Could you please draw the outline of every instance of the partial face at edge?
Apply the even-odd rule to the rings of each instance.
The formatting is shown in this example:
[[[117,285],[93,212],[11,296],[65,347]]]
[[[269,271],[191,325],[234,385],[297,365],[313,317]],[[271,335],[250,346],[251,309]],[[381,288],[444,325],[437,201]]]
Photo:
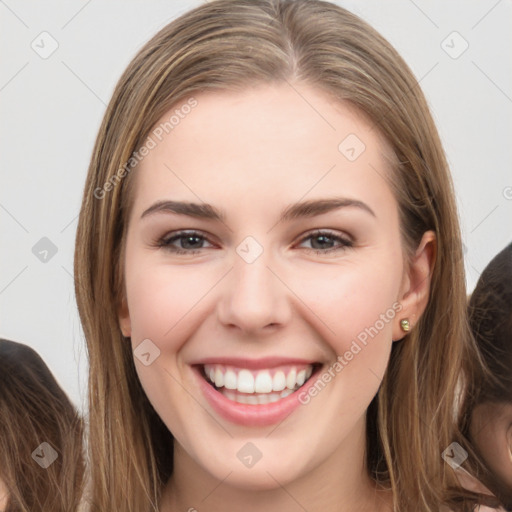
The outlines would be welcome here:
[[[363,457],[365,412],[380,384],[388,362],[392,342],[402,336],[398,322],[404,317],[417,318],[421,313],[420,297],[428,293],[428,259],[427,253],[419,252],[417,274],[404,270],[397,203],[384,177],[388,171],[383,155],[384,143],[362,117],[344,105],[335,104],[314,88],[284,85],[262,87],[240,93],[196,94],[197,106],[157,143],[136,170],[135,198],[126,241],[125,277],[127,298],[119,323],[135,349],[148,338],[146,364],[135,356],[136,370],[149,399],[178,442],[181,451],[198,469],[221,479],[232,470],[231,481],[242,486],[276,486],[268,473],[284,484],[329,461]],[[304,401],[286,416],[268,424],[241,424],[234,415],[223,415],[204,393],[205,380],[200,374],[201,363],[212,358],[236,358],[258,361],[268,356],[271,378],[282,365],[285,374],[291,370],[282,361],[293,358],[322,365],[306,385],[331,370],[331,380],[315,394],[303,394]],[[157,211],[142,215],[160,200],[210,204],[225,214],[223,221]],[[342,197],[345,206],[311,217],[290,218],[280,222],[281,213],[292,203]],[[263,456],[249,471],[236,455],[250,440]],[[176,237],[183,230],[188,236]]]
[[[503,403],[499,404],[487,402],[477,405],[472,413],[471,434],[473,439],[483,457],[486,461],[489,467],[499,481],[509,488],[509,495],[508,499],[512,500],[512,403]]]

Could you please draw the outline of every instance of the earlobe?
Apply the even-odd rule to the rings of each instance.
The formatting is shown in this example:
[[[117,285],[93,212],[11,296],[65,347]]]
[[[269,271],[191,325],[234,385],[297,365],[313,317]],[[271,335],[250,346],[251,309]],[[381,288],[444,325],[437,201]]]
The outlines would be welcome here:
[[[123,336],[128,338],[131,337],[131,323],[126,299],[123,297],[121,301],[121,305],[119,309],[118,318],[120,328]]]
[[[415,325],[423,313],[427,305],[429,297],[431,278],[436,256],[436,234],[432,231],[425,232],[412,260],[409,262],[403,282],[399,301],[402,307],[400,312],[396,317],[393,327],[393,340],[400,340],[409,332],[414,330]]]

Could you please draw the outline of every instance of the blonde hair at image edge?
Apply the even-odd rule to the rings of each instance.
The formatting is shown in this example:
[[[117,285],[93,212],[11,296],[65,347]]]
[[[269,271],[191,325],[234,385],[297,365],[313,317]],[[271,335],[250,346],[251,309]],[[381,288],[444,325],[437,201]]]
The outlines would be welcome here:
[[[90,461],[93,510],[156,511],[162,489],[173,468],[168,449],[172,436],[152,410],[135,372],[131,347],[122,336],[117,319],[123,289],[123,250],[132,196],[130,172],[99,200],[93,192],[113,179],[169,108],[203,90],[242,90],[252,85],[283,81],[307,83],[341,101],[348,101],[371,119],[393,148],[396,158],[391,186],[398,201],[405,253],[410,257],[425,231],[435,230],[438,250],[432,276],[430,301],[423,315],[401,343],[394,343],[389,365],[380,390],[368,409],[367,465],[372,479],[393,490],[395,511],[437,512],[444,503],[454,510],[463,510],[460,503],[466,501],[466,510],[475,495],[460,488],[453,471],[440,455],[453,441],[463,442],[455,428],[454,405],[462,360],[473,350],[465,319],[465,285],[461,243],[452,184],[440,140],[423,95],[407,65],[386,40],[359,18],[334,4],[312,0],[291,2],[215,0],[193,9],[168,24],[139,51],[118,82],[99,131],[89,167],[76,236],[75,265],[76,298],[89,352]]]

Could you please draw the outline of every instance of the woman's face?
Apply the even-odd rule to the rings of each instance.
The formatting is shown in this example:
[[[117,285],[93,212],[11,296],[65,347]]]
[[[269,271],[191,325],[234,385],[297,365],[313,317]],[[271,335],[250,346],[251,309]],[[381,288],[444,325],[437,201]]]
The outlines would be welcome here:
[[[239,93],[204,93],[195,95],[196,107],[180,109],[185,100],[162,118],[165,123],[177,109],[182,114],[163,137],[161,127],[153,132],[149,151],[135,172],[135,197],[127,231],[125,267],[126,303],[119,315],[123,333],[131,338],[136,368],[143,387],[152,404],[175,438],[175,467],[185,466],[222,480],[229,474],[230,483],[253,489],[283,485],[326,463],[349,459],[354,473],[363,467],[365,412],[382,381],[393,341],[403,337],[398,324],[403,317],[415,318],[415,276],[404,267],[397,203],[384,177],[387,173],[383,141],[362,116],[343,105],[333,103],[317,90],[300,84],[266,85]],[[324,201],[339,201],[336,208]]]

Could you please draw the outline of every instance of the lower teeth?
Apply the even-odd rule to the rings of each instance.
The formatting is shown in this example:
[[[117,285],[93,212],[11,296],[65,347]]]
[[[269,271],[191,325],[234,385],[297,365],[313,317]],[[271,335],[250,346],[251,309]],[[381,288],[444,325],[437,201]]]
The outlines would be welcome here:
[[[216,389],[230,400],[240,403],[245,404],[258,405],[276,402],[292,394],[296,390],[286,389],[280,392],[257,394],[246,394],[225,389],[225,388]]]

